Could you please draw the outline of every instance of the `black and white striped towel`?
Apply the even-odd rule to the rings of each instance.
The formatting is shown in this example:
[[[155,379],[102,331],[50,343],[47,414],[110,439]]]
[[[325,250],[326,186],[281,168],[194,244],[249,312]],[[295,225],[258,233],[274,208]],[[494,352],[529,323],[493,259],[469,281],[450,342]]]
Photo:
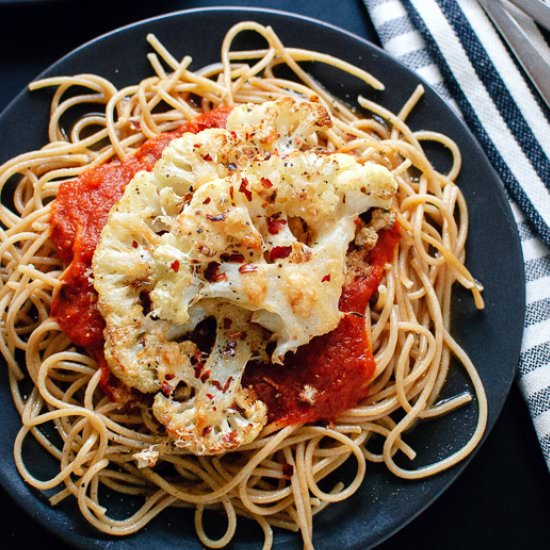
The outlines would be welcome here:
[[[459,111],[481,145],[506,187],[520,235],[525,264],[527,305],[524,334],[518,374],[518,381],[529,408],[547,465],[550,470],[550,248],[550,135],[549,112],[526,80],[489,20],[476,0],[364,0],[374,26],[385,49],[429,83]],[[517,9],[514,14],[520,24],[529,34],[545,57],[550,60],[550,49],[534,23]]]

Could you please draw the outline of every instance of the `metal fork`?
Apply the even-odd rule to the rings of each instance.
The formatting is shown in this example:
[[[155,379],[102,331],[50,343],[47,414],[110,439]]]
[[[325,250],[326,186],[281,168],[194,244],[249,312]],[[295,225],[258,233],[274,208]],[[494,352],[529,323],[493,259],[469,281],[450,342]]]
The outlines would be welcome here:
[[[530,40],[529,37],[515,19],[498,0],[478,0],[480,4],[512,51],[546,104],[550,109],[550,64],[537,50]],[[550,7],[539,0],[511,0],[515,4],[521,8],[537,22],[545,27],[550,25]]]

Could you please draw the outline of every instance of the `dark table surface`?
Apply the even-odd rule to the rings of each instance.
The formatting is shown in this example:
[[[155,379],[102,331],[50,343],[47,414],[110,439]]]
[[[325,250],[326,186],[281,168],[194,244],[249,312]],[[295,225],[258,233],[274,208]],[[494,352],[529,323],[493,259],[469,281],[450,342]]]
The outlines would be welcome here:
[[[469,548],[531,549],[550,548],[550,480],[527,409],[515,383],[495,427],[470,465],[444,495],[410,524],[378,548],[384,550],[421,547],[425,550]],[[0,0],[0,111],[4,108],[30,80],[55,60],[83,42],[122,25],[145,18],[180,9],[214,5],[240,5],[270,7],[299,13],[324,20],[360,35],[371,37],[375,35],[361,0],[273,0],[264,2],[260,0],[222,1],[202,0],[112,1],[62,0]],[[69,548],[53,534],[43,528],[15,504],[4,490],[0,488],[0,523],[4,542],[0,547],[8,549],[53,548],[64,550]]]

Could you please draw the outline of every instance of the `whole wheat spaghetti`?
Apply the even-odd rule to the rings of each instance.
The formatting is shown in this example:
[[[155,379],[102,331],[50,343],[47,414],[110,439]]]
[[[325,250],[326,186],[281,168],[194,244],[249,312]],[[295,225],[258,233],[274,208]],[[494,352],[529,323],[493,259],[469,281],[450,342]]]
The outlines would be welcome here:
[[[487,421],[487,404],[481,380],[465,351],[455,341],[450,332],[451,292],[455,282],[470,290],[477,308],[483,308],[480,285],[464,266],[468,219],[467,205],[455,181],[460,171],[460,151],[448,137],[435,132],[414,132],[405,119],[424,93],[420,85],[398,114],[360,96],[358,102],[363,114],[334,98],[298,65],[305,60],[327,63],[362,80],[366,86],[382,89],[383,85],[366,71],[326,54],[284,46],[272,29],[253,22],[241,22],[230,29],[222,43],[220,62],[192,71],[190,58],[176,59],[153,34],[146,37],[153,50],[148,56],[154,74],[120,90],[104,78],[90,74],[45,79],[30,84],[30,90],[53,87],[48,144],[41,149],[14,157],[0,168],[0,186],[13,185],[13,205],[1,205],[0,276],[1,350],[9,369],[10,389],[23,424],[14,444],[15,463],[22,477],[37,490],[57,489],[51,504],[74,497],[83,516],[97,529],[115,537],[137,532],[167,507],[193,507],[197,536],[206,547],[219,548],[228,544],[236,532],[238,515],[255,519],[265,533],[264,549],[273,545],[272,526],[300,532],[305,548],[313,548],[313,517],[331,503],[346,499],[368,480],[367,462],[383,462],[394,475],[413,480],[440,472],[466,457],[481,439]],[[101,372],[92,356],[70,342],[49,310],[58,291],[66,264],[58,257],[49,235],[52,204],[62,182],[72,181],[92,167],[130,158],[146,140],[176,129],[182,122],[219,107],[271,101],[282,96],[314,98],[328,109],[334,124],[325,134],[327,150],[353,154],[360,162],[373,161],[391,170],[399,185],[394,204],[401,235],[393,261],[387,264],[375,299],[365,312],[365,326],[376,364],[367,398],[328,425],[304,424],[266,427],[257,439],[234,452],[215,456],[194,456],[172,447],[145,402],[126,407],[101,390]],[[401,467],[394,460],[399,452],[414,460],[416,453],[406,442],[406,432],[420,420],[446,414],[474,399],[470,392],[439,402],[453,356],[463,366],[473,385],[479,421],[466,445],[434,464],[410,471]],[[59,463],[59,472],[49,480],[36,479],[24,458],[23,442],[31,434]],[[114,519],[100,496],[102,486],[123,495],[143,496],[142,506],[125,519]],[[421,144],[426,141],[438,142],[452,154],[452,165],[447,173],[438,172],[428,161]],[[203,511],[216,508],[227,517],[226,531],[220,539],[211,540],[203,523]],[[328,493],[320,482],[350,458],[356,463],[355,476],[347,485],[338,482]],[[252,51],[233,51],[233,40],[242,31],[253,31],[265,38],[266,48]],[[82,117],[70,128],[64,128],[62,115],[86,104],[93,113]],[[277,76],[279,65],[290,67],[296,77],[290,81]],[[54,426],[59,436],[59,445],[42,433],[43,426]],[[384,440],[382,453],[374,453],[369,444],[376,437]],[[22,382],[32,380],[31,393],[22,391]],[[146,464],[149,452],[155,452],[155,464]]]

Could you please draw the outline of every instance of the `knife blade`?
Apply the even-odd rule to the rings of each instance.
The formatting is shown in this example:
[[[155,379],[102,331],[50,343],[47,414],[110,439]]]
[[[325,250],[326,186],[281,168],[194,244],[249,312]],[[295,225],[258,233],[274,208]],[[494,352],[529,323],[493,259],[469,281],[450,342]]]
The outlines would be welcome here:
[[[550,31],[550,6],[541,0],[508,0],[513,4],[520,8],[523,12],[531,17],[534,21]]]
[[[539,94],[550,109],[550,65],[537,50],[530,40],[528,36],[514,18],[503,6],[500,2],[492,0],[478,0],[480,4],[503,38],[507,43],[537,90]]]

